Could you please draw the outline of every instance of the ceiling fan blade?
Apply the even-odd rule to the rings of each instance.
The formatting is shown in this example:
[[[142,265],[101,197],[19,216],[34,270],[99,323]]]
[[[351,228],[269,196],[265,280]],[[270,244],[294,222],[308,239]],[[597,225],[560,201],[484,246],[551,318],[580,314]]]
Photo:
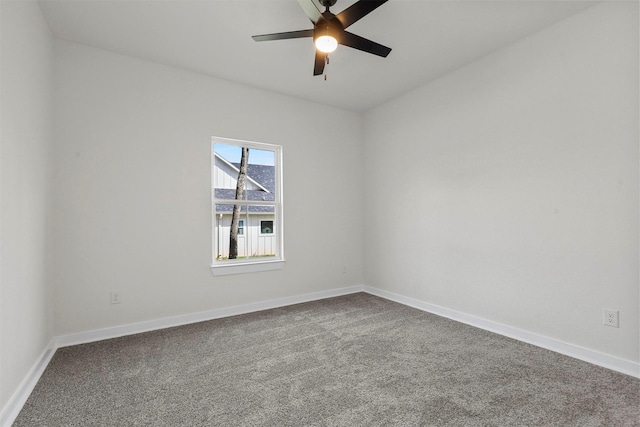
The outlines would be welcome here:
[[[304,30],[285,32],[268,34],[260,35],[256,35],[251,37],[256,41],[266,41],[277,40],[298,38],[309,37],[313,37],[314,32],[313,28],[308,30]]]
[[[345,29],[362,18],[389,0],[360,0],[335,16]]]
[[[326,53],[321,52],[317,50],[315,52],[314,72],[314,76],[320,75],[323,73],[326,62]]]
[[[321,17],[321,13],[313,1],[314,0],[297,0],[300,6],[311,21],[315,24]]]
[[[340,40],[340,44],[356,49],[379,56],[383,57],[387,57],[392,49],[362,37],[346,31],[344,31]]]

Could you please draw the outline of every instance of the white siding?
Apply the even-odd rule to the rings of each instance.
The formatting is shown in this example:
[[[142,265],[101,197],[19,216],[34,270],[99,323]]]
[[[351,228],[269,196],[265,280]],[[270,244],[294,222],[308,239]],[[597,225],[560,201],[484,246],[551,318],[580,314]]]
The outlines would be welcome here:
[[[238,256],[242,257],[251,256],[260,256],[275,255],[276,249],[276,234],[264,235],[260,234],[260,222],[264,220],[275,221],[274,215],[270,214],[264,214],[260,215],[255,215],[243,216],[244,224],[244,235],[238,235]],[[216,257],[227,258],[229,254],[229,247],[231,214],[223,214],[221,219],[220,214],[217,214],[215,223],[217,232]]]

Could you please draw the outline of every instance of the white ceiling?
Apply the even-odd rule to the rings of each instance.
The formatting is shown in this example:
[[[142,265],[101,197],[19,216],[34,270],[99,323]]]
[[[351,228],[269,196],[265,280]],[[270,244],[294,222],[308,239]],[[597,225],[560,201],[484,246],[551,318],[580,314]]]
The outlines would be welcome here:
[[[595,3],[579,1],[502,0],[498,1],[418,0],[391,0],[349,28],[352,32],[393,48],[387,59],[342,46],[331,55],[326,79],[312,76],[314,49],[311,38],[263,42],[253,42],[251,35],[313,28],[311,23],[295,0],[41,0],[42,11],[56,37],[233,81],[357,112],[363,112],[583,10]],[[335,14],[352,4],[355,0],[339,0],[332,10]]]

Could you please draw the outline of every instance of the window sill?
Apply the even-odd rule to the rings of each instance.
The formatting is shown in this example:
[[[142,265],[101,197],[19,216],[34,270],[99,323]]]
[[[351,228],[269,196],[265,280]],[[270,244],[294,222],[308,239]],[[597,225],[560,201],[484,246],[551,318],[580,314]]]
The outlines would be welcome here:
[[[278,259],[279,260],[264,261],[250,262],[236,263],[220,264],[211,266],[211,271],[214,276],[220,276],[238,274],[250,273],[266,271],[281,270],[284,266],[286,260]]]

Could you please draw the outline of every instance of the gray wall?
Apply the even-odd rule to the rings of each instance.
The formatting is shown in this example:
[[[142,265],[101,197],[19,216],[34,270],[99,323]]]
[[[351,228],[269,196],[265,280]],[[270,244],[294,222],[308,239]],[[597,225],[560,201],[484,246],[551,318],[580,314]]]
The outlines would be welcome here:
[[[368,113],[365,119],[365,181],[369,190],[365,198],[365,230],[372,231],[365,234],[365,284],[381,289],[637,363],[639,359],[638,182],[638,2],[610,2],[592,8],[469,65]],[[620,329],[604,327],[602,321],[604,307],[620,309]],[[403,172],[395,175],[379,173],[391,167]]]
[[[1,99],[0,222],[1,255],[0,260],[0,409],[4,407],[52,338],[53,319],[52,284],[47,260],[50,252],[50,201],[53,130],[52,111],[52,50],[50,34],[36,2],[4,1],[0,1],[1,26]]]

